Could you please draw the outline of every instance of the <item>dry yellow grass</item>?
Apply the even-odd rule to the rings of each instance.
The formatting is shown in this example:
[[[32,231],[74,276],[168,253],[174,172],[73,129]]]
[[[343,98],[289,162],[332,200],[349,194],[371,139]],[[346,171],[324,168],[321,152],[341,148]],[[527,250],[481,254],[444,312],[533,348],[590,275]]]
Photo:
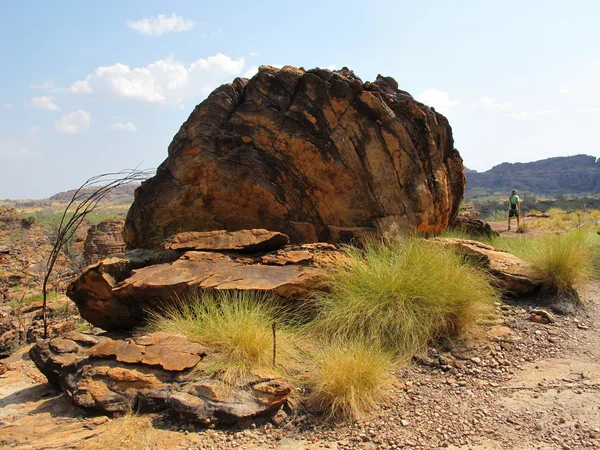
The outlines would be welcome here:
[[[77,450],[137,450],[152,450],[160,448],[155,439],[158,433],[152,426],[150,416],[140,416],[133,413],[129,413],[113,421],[113,425],[108,428],[108,430],[95,437],[81,443],[77,446]]]
[[[389,371],[392,365],[392,357],[376,345],[371,345],[358,341],[344,343],[337,341],[322,345],[315,356],[314,367],[309,376],[311,391],[308,401],[311,406],[325,415],[326,419],[343,420],[355,420],[363,416],[365,412],[371,410],[385,394],[392,384],[392,378]]]

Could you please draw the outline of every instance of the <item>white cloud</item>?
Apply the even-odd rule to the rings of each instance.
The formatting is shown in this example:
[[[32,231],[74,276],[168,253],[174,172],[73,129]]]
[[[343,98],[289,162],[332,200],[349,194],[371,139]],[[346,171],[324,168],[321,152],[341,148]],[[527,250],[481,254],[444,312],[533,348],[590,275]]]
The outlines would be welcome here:
[[[187,31],[193,28],[194,22],[190,20],[186,20],[181,17],[177,16],[173,13],[170,18],[162,14],[157,17],[150,17],[134,21],[129,19],[126,23],[127,26],[140,34],[154,36],[159,36],[166,33],[175,32]]]
[[[478,108],[486,110],[497,111],[505,111],[513,108],[514,106],[512,103],[506,102],[501,103],[492,98],[488,97],[481,97],[478,101],[471,106],[471,108]]]
[[[333,71],[337,69],[335,65],[336,64],[331,64],[327,66],[326,69]]]
[[[251,56],[258,56],[259,54],[258,52],[254,52],[252,51],[248,53],[250,57]]]
[[[600,107],[585,107],[587,108],[583,108],[577,109],[577,112],[584,113],[591,113],[600,112]]]
[[[43,154],[39,152],[35,151],[31,151],[24,148],[23,147],[11,149],[12,148],[2,148],[0,145],[0,158],[10,160],[30,159],[43,156]]]
[[[60,109],[54,102],[54,96],[41,96],[39,97],[33,97],[30,102],[30,106],[39,109],[43,109],[57,111]]]
[[[81,80],[74,82],[71,86],[69,90],[74,93],[91,93],[92,91],[91,86],[90,88],[89,81],[92,75],[90,75],[85,79],[87,80]]]
[[[123,123],[119,122],[109,127],[110,130],[119,131],[134,132],[138,131],[137,127],[131,122]]]
[[[259,67],[255,65],[248,68],[243,72],[241,76],[245,78],[251,78],[255,75],[257,74],[258,70]]]
[[[559,92],[561,95],[569,92],[569,88],[566,84],[562,83],[559,86]]]
[[[459,101],[452,100],[447,92],[442,91],[437,89],[429,89],[422,92],[417,98],[421,102],[434,107],[440,111],[446,111],[451,108],[457,105]]]
[[[34,84],[30,84],[30,86],[29,87],[33,89],[45,89],[49,90],[54,88],[54,80],[44,80],[41,84],[38,85]]]
[[[12,104],[10,103],[4,103],[4,104],[3,106],[8,109],[9,108],[13,107],[12,106]]]
[[[40,126],[36,125],[35,126],[31,126],[27,131],[31,134],[37,134],[40,129]]]
[[[57,131],[69,134],[74,134],[82,132],[89,131],[91,120],[91,114],[81,109],[74,112],[69,113],[61,117],[56,123],[56,129]]]
[[[98,92],[107,91],[120,97],[128,98],[150,103],[167,104],[180,104],[183,99],[200,95],[205,96],[222,82],[231,80],[232,76],[240,76],[244,71],[245,67],[244,58],[234,60],[225,55],[219,53],[204,59],[199,59],[186,68],[183,64],[172,57],[157,61],[145,67],[134,68],[118,63],[111,66],[99,67],[84,80],[75,82],[71,87],[72,92]]]

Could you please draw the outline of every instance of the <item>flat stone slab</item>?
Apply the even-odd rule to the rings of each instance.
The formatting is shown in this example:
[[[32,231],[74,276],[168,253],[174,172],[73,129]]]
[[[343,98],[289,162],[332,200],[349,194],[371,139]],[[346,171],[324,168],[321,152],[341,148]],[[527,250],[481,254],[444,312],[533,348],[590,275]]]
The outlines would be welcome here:
[[[266,252],[280,249],[290,242],[288,236],[282,233],[269,231],[264,229],[252,229],[229,232],[225,230],[220,230],[204,232],[184,232],[176,234],[171,241],[165,244],[165,249],[178,250],[199,250],[222,251]]]
[[[477,241],[454,238],[438,238],[430,240],[445,245],[452,246],[462,254],[476,261],[493,276],[494,280],[493,284],[502,290],[504,294],[517,297],[524,297],[533,295],[538,291],[541,286],[541,282],[534,274],[532,265],[512,254],[494,247]]]

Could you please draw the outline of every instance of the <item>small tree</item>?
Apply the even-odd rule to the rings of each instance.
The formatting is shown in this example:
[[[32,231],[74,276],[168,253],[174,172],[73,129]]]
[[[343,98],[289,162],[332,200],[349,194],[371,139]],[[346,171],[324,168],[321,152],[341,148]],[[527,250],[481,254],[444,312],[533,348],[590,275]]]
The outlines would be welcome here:
[[[154,170],[127,169],[119,172],[102,174],[90,178],[77,189],[63,212],[56,234],[55,241],[46,263],[46,269],[43,284],[43,310],[44,340],[48,335],[47,312],[47,285],[59,255],[68,244],[87,215],[91,213],[97,209],[100,201],[106,198],[112,191],[121,186],[146,180],[153,174]]]

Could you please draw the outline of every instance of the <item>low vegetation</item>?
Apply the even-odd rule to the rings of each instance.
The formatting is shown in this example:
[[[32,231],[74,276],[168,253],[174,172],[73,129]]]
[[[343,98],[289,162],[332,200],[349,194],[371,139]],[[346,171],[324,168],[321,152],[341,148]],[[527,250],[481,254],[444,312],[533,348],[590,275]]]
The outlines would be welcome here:
[[[185,335],[192,341],[206,345],[217,350],[219,354],[211,368],[223,372],[223,378],[232,381],[245,376],[252,370],[273,366],[273,323],[277,325],[277,361],[283,367],[291,365],[295,347],[293,332],[284,325],[286,319],[283,309],[275,304],[271,297],[257,293],[242,291],[223,291],[215,293],[202,292],[190,298],[181,299],[169,305],[160,313],[153,314],[148,324],[149,331],[166,331]]]
[[[465,264],[453,250],[416,238],[395,238],[386,243],[376,242],[368,243],[364,250],[352,247],[346,248],[347,262],[332,269],[326,283],[329,291],[318,299],[320,311],[313,325],[313,333],[334,339],[351,340],[357,339],[377,345],[399,357],[408,358],[434,340],[458,336],[475,324],[478,317],[488,309],[494,293],[485,275],[473,267]]]
[[[322,411],[327,419],[341,419],[354,420],[359,418],[367,411],[373,408],[384,395],[391,385],[392,379],[390,372],[392,365],[392,356],[376,346],[372,346],[360,341],[346,342],[337,341],[332,343],[323,343],[318,348],[309,378],[310,392],[308,402],[316,411]]]
[[[131,412],[116,420],[115,425],[107,428],[107,430],[99,434],[98,436],[83,442],[77,446],[77,450],[101,450],[112,449],[135,450],[148,450],[157,449],[161,447],[156,441],[156,437],[157,433],[152,426],[150,417],[143,417]]]
[[[586,281],[599,267],[598,245],[592,234],[585,230],[573,230],[567,233],[553,234],[525,238],[505,239],[500,243],[500,247],[530,262],[534,267],[537,275],[541,280],[547,293],[570,297],[578,299],[576,287]]]

